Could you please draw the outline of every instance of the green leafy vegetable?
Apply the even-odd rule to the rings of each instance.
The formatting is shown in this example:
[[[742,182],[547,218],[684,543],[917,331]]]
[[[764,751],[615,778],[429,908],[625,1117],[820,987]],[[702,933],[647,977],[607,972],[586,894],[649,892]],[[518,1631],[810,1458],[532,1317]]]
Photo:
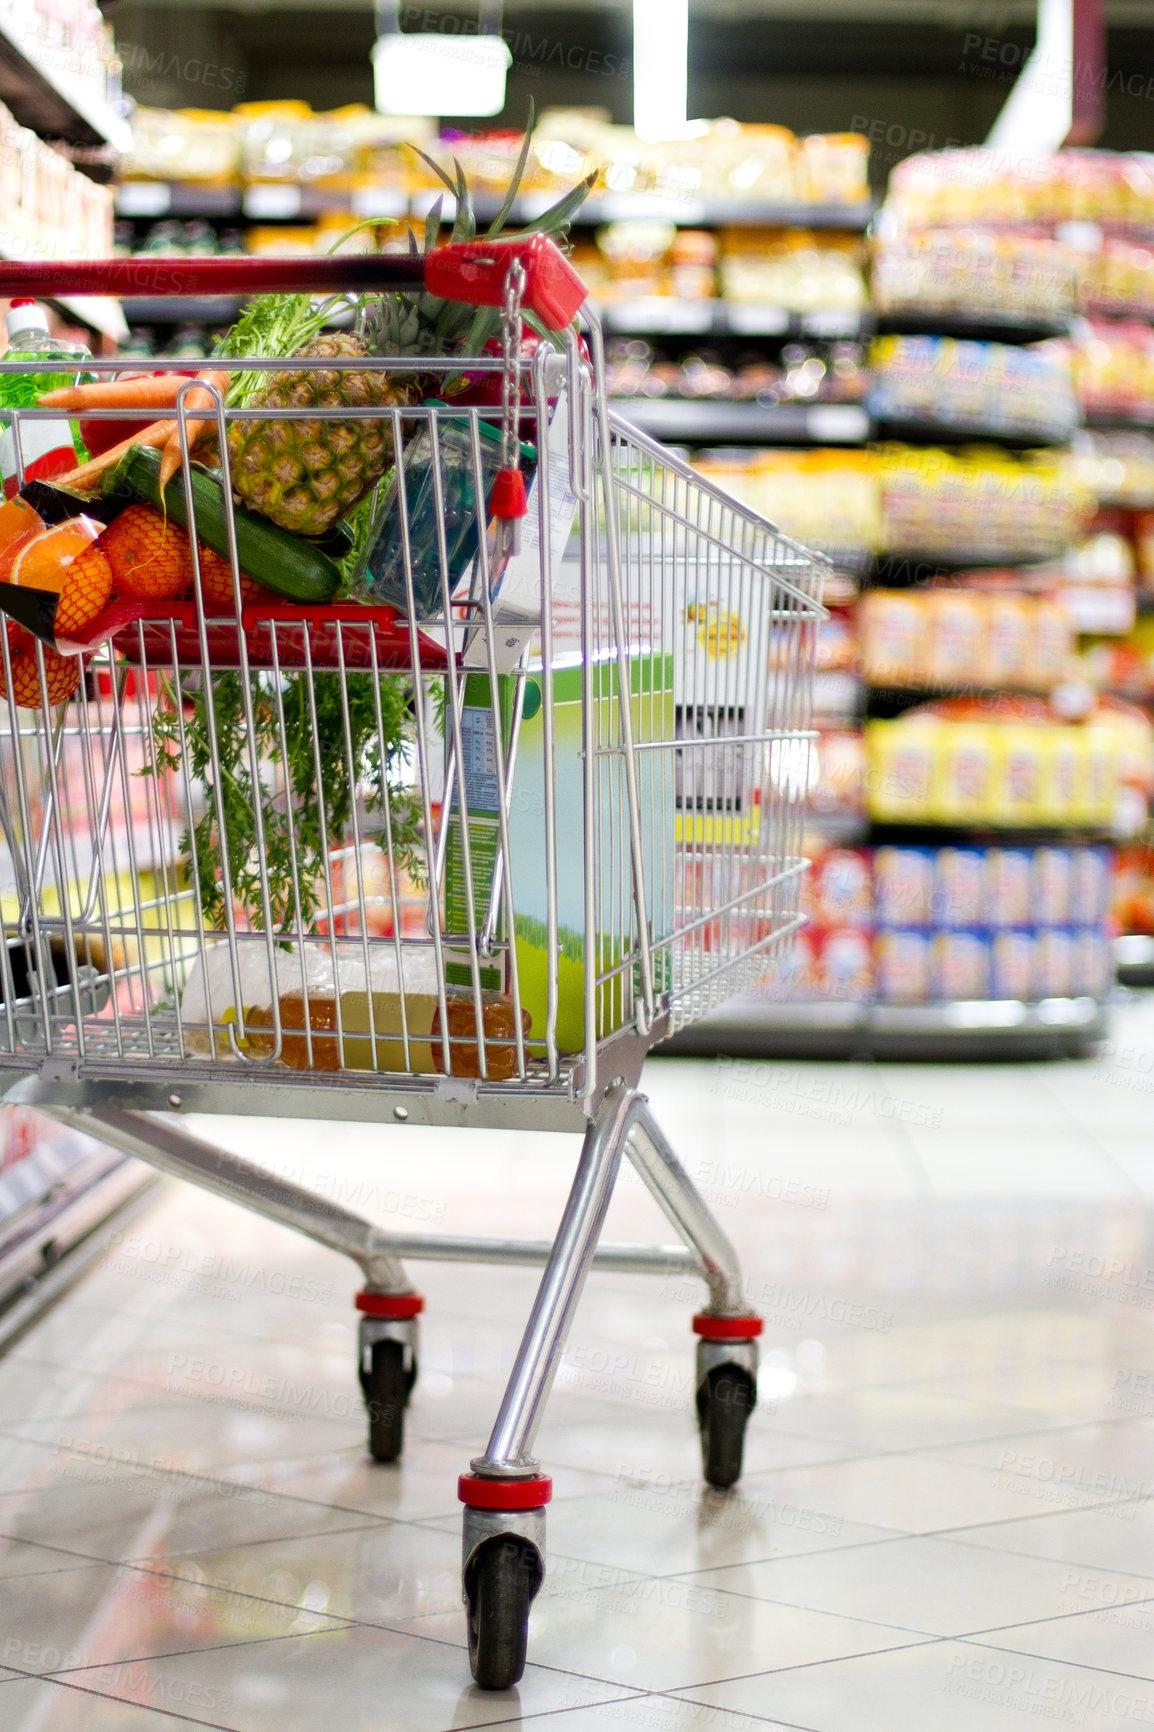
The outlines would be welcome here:
[[[314,672],[311,683],[307,674],[251,676],[252,734],[247,720],[243,676],[238,672],[220,672],[212,678],[212,722],[204,687],[181,693],[167,681],[153,717],[153,771],[176,770],[186,753],[188,773],[206,787],[205,810],[181,839],[181,851],[188,854],[206,924],[220,931],[226,924],[227,898],[223,861],[233,899],[257,929],[292,935],[299,924],[306,932],[326,905],[325,869],[330,850],[347,835],[357,799],[363,802],[362,841],[383,841],[386,798],[395,860],[419,880],[423,869],[419,801],[405,774],[410,727],[410,686],[406,677]],[[211,740],[216,739],[219,781],[213,766]],[[267,778],[269,764],[281,767],[276,779]],[[253,759],[265,772],[253,778]]]

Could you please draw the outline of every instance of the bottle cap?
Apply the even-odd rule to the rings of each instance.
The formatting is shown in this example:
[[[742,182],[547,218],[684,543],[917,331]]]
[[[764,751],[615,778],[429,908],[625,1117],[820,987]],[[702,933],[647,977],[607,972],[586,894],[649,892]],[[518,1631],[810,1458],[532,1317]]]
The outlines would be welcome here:
[[[10,344],[20,335],[32,331],[46,335],[49,331],[47,316],[44,309],[34,299],[14,299],[7,315],[7,331]]]

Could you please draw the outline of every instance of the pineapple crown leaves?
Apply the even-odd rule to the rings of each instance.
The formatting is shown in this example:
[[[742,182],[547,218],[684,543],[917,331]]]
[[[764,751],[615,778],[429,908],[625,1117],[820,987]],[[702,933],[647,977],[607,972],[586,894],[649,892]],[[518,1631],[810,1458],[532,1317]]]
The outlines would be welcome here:
[[[500,325],[500,309],[474,308],[425,294],[415,297],[396,297],[415,311],[420,324],[420,352],[478,354]],[[595,170],[519,231],[518,236],[547,235],[563,245],[567,241],[570,221],[599,178]],[[457,203],[450,239],[455,242],[471,240],[477,233],[475,213],[464,172],[459,161],[454,157],[452,175],[416,145],[410,148],[430,168]],[[534,110],[531,100],[525,130],[517,161],[500,206],[483,237],[488,240],[503,235],[522,183],[532,141]],[[432,205],[426,219],[424,251],[427,255],[439,242],[444,198],[443,194]],[[411,247],[416,251],[416,242],[410,230]],[[551,341],[554,334],[542,332]]]

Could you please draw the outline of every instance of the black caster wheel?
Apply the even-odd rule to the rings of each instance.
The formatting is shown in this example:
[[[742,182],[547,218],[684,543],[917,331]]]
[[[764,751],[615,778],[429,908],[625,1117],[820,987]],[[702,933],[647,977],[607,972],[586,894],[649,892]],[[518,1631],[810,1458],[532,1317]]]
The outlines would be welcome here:
[[[362,1360],[360,1379],[369,1419],[368,1453],[378,1462],[387,1463],[397,1461],[403,1450],[404,1413],[417,1375],[417,1362],[414,1354],[399,1341],[384,1339],[371,1344],[371,1363],[367,1368]]]
[[[464,1577],[470,1666],[474,1680],[482,1688],[503,1691],[519,1681],[525,1669],[529,1610],[545,1574],[541,1554],[532,1542],[509,1534],[494,1537],[480,1545],[469,1560]]]
[[[757,1400],[756,1379],[747,1369],[728,1363],[712,1367],[697,1390],[696,1401],[702,1444],[704,1478],[709,1485],[718,1489],[729,1489],[741,1476],[745,1429]]]

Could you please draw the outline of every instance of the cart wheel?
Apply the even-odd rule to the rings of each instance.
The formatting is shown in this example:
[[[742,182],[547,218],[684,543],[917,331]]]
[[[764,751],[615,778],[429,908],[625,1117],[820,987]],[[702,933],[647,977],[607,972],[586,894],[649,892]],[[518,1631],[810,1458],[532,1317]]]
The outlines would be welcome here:
[[[711,1487],[728,1490],[741,1475],[745,1429],[757,1399],[756,1380],[748,1370],[734,1364],[722,1364],[711,1368],[697,1391],[696,1400],[699,1425],[701,1431],[704,1478]]]
[[[397,1460],[402,1453],[403,1443],[404,1413],[417,1373],[416,1357],[411,1355],[406,1369],[406,1350],[401,1342],[385,1338],[372,1344],[371,1365],[367,1371],[362,1366],[360,1378],[369,1420],[368,1451],[376,1461],[385,1463]]]
[[[507,1533],[484,1542],[471,1556],[464,1575],[470,1665],[475,1682],[484,1689],[504,1690],[519,1681],[525,1670],[529,1609],[543,1579],[544,1567],[540,1552],[531,1541]]]

